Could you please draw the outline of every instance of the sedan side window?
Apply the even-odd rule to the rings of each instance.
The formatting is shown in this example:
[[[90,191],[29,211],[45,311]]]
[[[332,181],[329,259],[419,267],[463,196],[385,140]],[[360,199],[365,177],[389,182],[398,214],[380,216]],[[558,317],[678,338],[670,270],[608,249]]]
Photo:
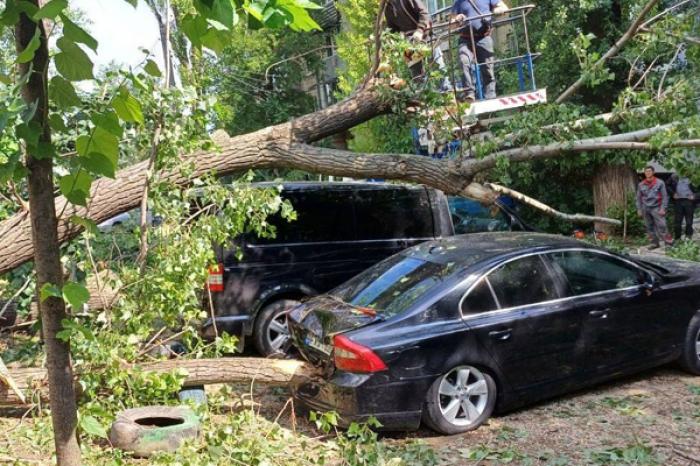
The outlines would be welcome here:
[[[482,278],[471,290],[462,303],[462,315],[468,315],[496,310],[498,308],[486,278]]]
[[[563,251],[549,254],[549,256],[553,262],[561,268],[568,281],[571,295],[579,295],[625,288],[640,284],[640,270],[616,258],[587,251]]]
[[[539,255],[534,255],[512,261],[507,263],[488,275],[488,279],[495,293],[501,308],[508,308],[548,301],[559,298],[556,285],[547,268]]]

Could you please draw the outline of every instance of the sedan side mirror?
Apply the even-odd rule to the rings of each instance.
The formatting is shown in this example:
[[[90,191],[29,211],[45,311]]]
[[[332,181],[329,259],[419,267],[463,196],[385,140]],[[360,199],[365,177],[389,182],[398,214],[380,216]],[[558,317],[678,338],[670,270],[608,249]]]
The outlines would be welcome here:
[[[647,296],[650,296],[655,289],[658,288],[658,284],[656,278],[653,274],[645,274],[642,280],[642,286],[644,289]]]

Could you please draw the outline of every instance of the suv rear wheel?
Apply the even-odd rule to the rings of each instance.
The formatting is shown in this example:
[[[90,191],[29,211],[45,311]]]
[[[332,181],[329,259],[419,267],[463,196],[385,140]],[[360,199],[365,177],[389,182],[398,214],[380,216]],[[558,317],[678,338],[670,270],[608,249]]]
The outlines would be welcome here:
[[[276,354],[287,354],[291,345],[291,340],[288,329],[287,322],[287,313],[301,302],[291,299],[281,299],[268,304],[261,309],[256,319],[254,329],[253,338],[254,344],[258,352],[263,356],[270,356]]]

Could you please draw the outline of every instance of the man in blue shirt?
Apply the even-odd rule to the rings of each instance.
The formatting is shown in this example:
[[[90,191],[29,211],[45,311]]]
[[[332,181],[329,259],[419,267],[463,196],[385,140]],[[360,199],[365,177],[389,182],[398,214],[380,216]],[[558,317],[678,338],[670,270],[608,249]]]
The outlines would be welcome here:
[[[508,10],[508,6],[500,0],[455,0],[452,10],[451,22],[460,28],[459,57],[463,72],[464,86],[464,93],[463,100],[468,101],[474,101],[476,96],[472,66],[475,62],[484,65],[480,66],[484,95],[488,99],[496,97],[496,84],[494,72],[494,46],[491,34],[492,27],[491,18],[492,13],[502,13]]]

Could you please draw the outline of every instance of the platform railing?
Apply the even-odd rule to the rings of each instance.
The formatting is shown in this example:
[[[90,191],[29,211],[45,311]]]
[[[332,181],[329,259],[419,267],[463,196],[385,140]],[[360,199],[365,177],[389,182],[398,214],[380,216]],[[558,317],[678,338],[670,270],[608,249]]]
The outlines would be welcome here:
[[[491,21],[492,35],[499,28],[509,25],[522,24],[523,31],[524,53],[520,53],[520,41],[515,33],[515,55],[496,59],[490,62],[494,67],[512,65],[516,66],[518,77],[518,85],[521,93],[529,89],[525,81],[529,81],[529,88],[533,91],[537,90],[534,67],[534,62],[541,54],[532,52],[528,30],[527,17],[535,7],[534,3],[509,9],[505,12],[497,14],[491,13],[472,16],[465,19],[462,27],[450,22],[449,18],[452,7],[445,7],[431,14],[432,21],[430,39],[433,50],[446,42],[450,48],[455,47],[451,38],[460,36],[467,32],[470,36],[474,62],[470,68],[474,79],[477,100],[484,100],[481,73],[481,68],[487,63],[479,63],[476,57],[475,31],[471,26],[473,20],[496,17]],[[457,64],[453,60],[449,65],[453,67]],[[458,88],[457,83],[452,82],[454,86]]]

